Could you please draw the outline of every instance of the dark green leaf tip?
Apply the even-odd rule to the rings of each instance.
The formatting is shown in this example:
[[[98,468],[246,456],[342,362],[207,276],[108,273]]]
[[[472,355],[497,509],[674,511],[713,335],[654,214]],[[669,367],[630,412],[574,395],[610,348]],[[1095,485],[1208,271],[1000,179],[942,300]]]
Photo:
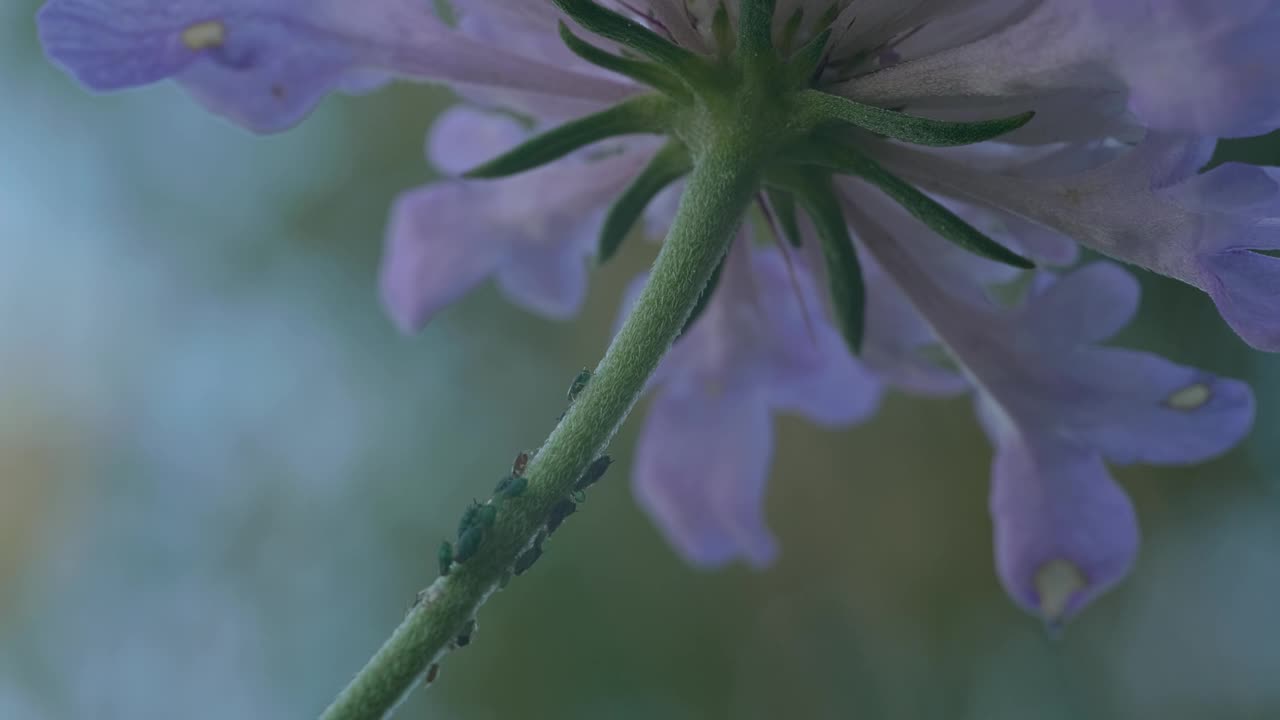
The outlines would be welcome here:
[[[656,153],[649,163],[610,207],[603,224],[598,245],[597,261],[602,264],[611,259],[616,253],[655,196],[673,182],[688,172],[692,167],[690,155],[682,143],[672,141]]]
[[[565,22],[561,21],[559,25],[559,34],[564,44],[577,56],[594,65],[622,75],[671,95],[683,97],[688,94],[686,87],[678,76],[656,64],[619,56],[601,49],[576,36]]]
[[[555,4],[577,23],[590,32],[623,45],[673,70],[687,67],[697,62],[696,56],[640,24],[591,0],[552,0]]]
[[[909,143],[937,147],[954,147],[984,142],[995,139],[1023,127],[1034,118],[1035,113],[1030,111],[1008,117],[972,122],[942,121],[910,115],[897,111],[868,105],[827,93],[810,91],[802,95],[800,102],[802,112],[806,112],[816,125],[847,124],[893,139]]]
[[[1022,269],[1031,269],[1036,266],[1033,262],[998,243],[947,208],[909,183],[897,177],[868,156],[852,147],[833,143],[822,146],[821,156],[827,165],[842,172],[854,174],[873,184],[924,224],[942,237],[975,254]]]
[[[850,234],[842,206],[829,177],[814,175],[802,179],[800,199],[817,228],[822,247],[828,281],[828,289],[837,322],[848,347],[856,355],[860,355],[865,335],[865,320],[867,293],[860,262]]]
[[[534,137],[509,151],[465,173],[463,177],[470,179],[496,179],[524,172],[558,160],[588,145],[614,137],[633,134],[657,134],[664,130],[669,113],[670,100],[658,95],[646,95],[625,101],[603,111],[572,121]]]

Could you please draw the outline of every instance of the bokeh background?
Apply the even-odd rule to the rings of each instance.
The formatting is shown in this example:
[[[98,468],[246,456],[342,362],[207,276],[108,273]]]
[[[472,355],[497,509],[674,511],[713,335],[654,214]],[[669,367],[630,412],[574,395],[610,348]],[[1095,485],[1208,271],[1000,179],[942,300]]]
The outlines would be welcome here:
[[[420,150],[425,129],[450,96],[435,89],[401,85],[366,98],[330,100],[303,127],[282,136],[256,139],[202,112],[173,87],[92,99],[41,60],[33,35],[31,0],[9,0],[0,7],[0,718],[304,718],[314,716],[381,642],[434,572],[434,551],[469,498],[486,492],[517,450],[537,444],[552,425],[568,381],[603,350],[621,287],[648,257],[641,245],[595,277],[588,311],[575,323],[553,324],[522,313],[485,288],[411,340],[397,335],[380,310],[374,284],[386,207],[395,193],[430,178]],[[1227,331],[1203,296],[1173,283],[1150,281],[1140,321],[1122,340],[1255,382],[1262,412],[1252,441],[1226,458],[1194,468],[1120,471],[1139,508],[1147,543],[1135,575],[1054,641],[1004,597],[994,576],[985,503],[989,452],[966,403],[891,398],[877,420],[850,432],[830,433],[784,419],[768,509],[785,551],[776,569],[705,574],[684,567],[634,506],[626,483],[635,423],[614,446],[621,463],[556,539],[537,568],[484,608],[476,644],[446,661],[440,682],[402,708],[404,718],[920,718],[1278,718],[1280,702],[1280,360],[1252,353]],[[1276,157],[1280,146],[1266,141],[1230,148],[1237,157]]]

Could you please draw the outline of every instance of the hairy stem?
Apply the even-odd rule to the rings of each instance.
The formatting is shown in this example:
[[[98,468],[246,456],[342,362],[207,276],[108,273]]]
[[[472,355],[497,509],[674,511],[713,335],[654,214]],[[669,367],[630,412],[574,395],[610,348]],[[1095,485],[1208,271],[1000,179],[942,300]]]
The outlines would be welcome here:
[[[451,642],[498,587],[516,559],[543,526],[553,506],[567,496],[588,465],[602,453],[630,411],[664,354],[673,344],[739,227],[743,214],[758,187],[759,159],[751,146],[731,140],[712,144],[697,160],[668,237],[654,265],[650,279],[619,334],[614,339],[590,381],[527,467],[528,492],[503,503],[494,526],[476,554],[430,586],[383,646],[323,714],[323,720],[362,720],[386,717],[448,649]]]

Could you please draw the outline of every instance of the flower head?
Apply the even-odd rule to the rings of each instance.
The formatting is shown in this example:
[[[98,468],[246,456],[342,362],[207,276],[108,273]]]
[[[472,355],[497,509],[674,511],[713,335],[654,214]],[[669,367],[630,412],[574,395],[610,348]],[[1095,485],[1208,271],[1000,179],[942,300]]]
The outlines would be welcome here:
[[[1017,604],[1056,623],[1070,617],[1129,572],[1139,544],[1134,510],[1104,463],[1191,464],[1226,451],[1248,433],[1254,406],[1247,386],[1142,353],[1098,346],[1131,319],[1139,298],[1132,275],[1105,262],[1058,274],[1044,268],[1076,263],[1079,245],[1201,288],[1242,338],[1264,351],[1280,346],[1280,213],[1275,172],[1232,164],[1201,174],[1215,138],[1267,131],[1280,123],[1279,0],[787,0],[453,0],[455,22],[445,23],[422,1],[50,0],[39,16],[49,56],[92,89],[113,90],[174,78],[211,109],[255,131],[277,131],[296,123],[330,91],[367,89],[391,77],[449,82],[473,107],[444,113],[433,132],[428,154],[449,179],[405,194],[394,207],[382,277],[384,298],[399,326],[411,331],[490,276],[515,300],[544,315],[567,318],[584,297],[588,255],[607,260],[639,221],[667,212],[664,192],[728,142],[751,157],[759,207],[784,250],[763,250],[744,234],[724,261],[704,312],[661,365],[634,472],[637,496],[683,554],[699,564],[766,563],[777,551],[762,510],[774,412],[797,412],[821,424],[850,424],[872,412],[883,386],[932,395],[972,391],[995,452],[991,501],[999,575]],[[995,303],[989,288],[1024,274],[1030,288],[1014,306]]]

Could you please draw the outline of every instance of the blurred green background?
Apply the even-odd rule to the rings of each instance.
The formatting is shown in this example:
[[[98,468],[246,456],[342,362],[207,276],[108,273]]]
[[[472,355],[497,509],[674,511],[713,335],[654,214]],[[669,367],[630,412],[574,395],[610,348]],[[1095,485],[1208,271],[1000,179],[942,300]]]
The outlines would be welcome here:
[[[566,384],[604,348],[620,289],[646,259],[642,246],[595,277],[588,312],[574,324],[549,323],[521,313],[486,288],[450,311],[419,338],[400,338],[382,314],[374,284],[386,208],[396,192],[429,179],[421,150],[425,129],[450,96],[436,89],[402,85],[366,98],[332,100],[294,133],[255,139],[202,112],[173,86],[99,99],[86,96],[40,58],[30,17],[37,3],[10,0],[0,12],[0,718],[303,718],[315,715],[384,638],[434,572],[434,552],[468,499],[486,492],[517,450],[539,443],[560,410]],[[1146,543],[1136,574],[1053,641],[1005,598],[993,573],[986,503],[989,451],[966,402],[892,398],[874,423],[838,434],[783,420],[768,511],[785,553],[770,572],[697,573],[680,563],[631,501],[626,475],[635,424],[615,444],[620,465],[551,545],[537,568],[484,608],[476,644],[447,660],[439,682],[401,709],[403,718],[975,718],[1280,718],[1280,445],[1280,361],[1245,349],[1198,292],[1151,280],[1141,320],[1122,340],[1255,382],[1262,411],[1252,442],[1223,460],[1192,468],[1120,471],[1139,507]]]

